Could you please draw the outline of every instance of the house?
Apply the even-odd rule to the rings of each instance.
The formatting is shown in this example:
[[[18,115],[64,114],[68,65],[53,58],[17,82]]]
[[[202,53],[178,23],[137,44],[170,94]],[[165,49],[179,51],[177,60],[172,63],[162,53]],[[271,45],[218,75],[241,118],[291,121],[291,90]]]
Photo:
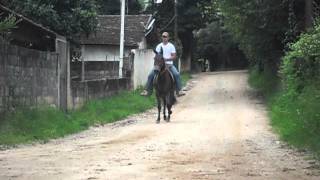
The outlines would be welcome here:
[[[88,36],[83,35],[80,40],[81,48],[81,54],[85,61],[119,61],[120,30],[120,24],[121,22],[120,15],[98,15],[98,26],[96,32],[91,34]],[[147,49],[147,40],[145,30],[145,28],[151,19],[151,15],[125,15],[124,50],[124,56],[127,57],[132,49]]]

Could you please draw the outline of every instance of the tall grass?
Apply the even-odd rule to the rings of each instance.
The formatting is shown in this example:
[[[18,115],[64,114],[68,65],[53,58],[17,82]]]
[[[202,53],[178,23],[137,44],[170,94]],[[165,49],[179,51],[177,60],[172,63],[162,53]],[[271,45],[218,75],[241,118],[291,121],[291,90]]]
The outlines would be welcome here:
[[[191,74],[187,72],[185,72],[181,73],[182,86],[185,86],[188,80],[191,79]]]
[[[319,110],[320,104],[320,88],[313,85],[309,85],[297,96],[293,96],[287,93],[288,92],[283,92],[275,98],[273,100],[270,106],[270,112],[272,125],[280,135],[282,139],[299,148],[308,149],[314,152],[318,157],[320,154],[320,114]]]
[[[280,81],[278,77],[270,70],[266,68],[263,72],[259,72],[257,68],[251,68],[249,72],[249,77],[248,81],[251,86],[257,90],[262,93],[267,100],[272,98],[278,92],[280,88]]]

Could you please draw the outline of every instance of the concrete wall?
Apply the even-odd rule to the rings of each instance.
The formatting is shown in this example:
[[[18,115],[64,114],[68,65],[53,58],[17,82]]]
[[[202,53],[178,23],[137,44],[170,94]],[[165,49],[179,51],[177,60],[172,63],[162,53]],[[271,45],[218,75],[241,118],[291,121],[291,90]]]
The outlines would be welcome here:
[[[72,91],[72,100],[73,108],[75,109],[80,107],[86,102],[93,99],[99,99],[107,97],[118,93],[118,92],[131,89],[131,79],[129,78],[122,78],[120,79],[111,79],[83,81],[72,81],[71,85]]]
[[[124,58],[124,73],[123,78],[118,78],[119,66],[119,61],[89,61],[84,61],[83,65],[82,62],[72,62],[71,64],[72,80],[71,84],[72,100],[71,99],[72,109],[75,109],[80,107],[86,102],[90,100],[105,98],[109,96],[113,95],[119,92],[119,91],[130,90],[132,89],[132,82],[131,78],[132,68],[132,59],[128,58]],[[81,76],[81,71],[84,71],[84,76]],[[80,74],[76,77],[75,74]]]
[[[139,87],[140,86],[145,86],[145,83],[146,85],[148,75],[153,68],[153,62],[154,64],[153,57],[154,59],[154,54],[153,50],[149,49],[141,49],[143,50],[135,49],[137,50],[133,50],[134,54],[133,67],[133,76],[132,74],[133,88],[135,89]]]
[[[69,59],[68,50],[68,43],[62,39],[56,41],[57,51],[56,53],[33,50],[16,46],[0,41],[0,113],[14,109],[20,106],[29,107],[44,105],[50,105],[65,110],[79,107],[88,100],[107,97],[123,90],[129,90],[135,87],[144,86],[146,82],[149,73],[153,67],[153,59],[154,55],[152,50],[135,50],[135,55],[131,54],[130,58],[124,58],[123,71],[123,78],[113,77],[119,69],[119,62],[106,62],[96,61],[89,65],[87,70],[91,70],[94,72],[88,72],[92,74],[91,80],[78,78],[72,79],[70,70],[76,69],[79,73],[79,65],[70,64],[68,60]],[[101,79],[101,72],[106,73],[105,68],[112,77],[104,77]],[[116,67],[110,71],[110,63]],[[103,63],[107,66],[105,67],[98,63]]]
[[[58,56],[56,53],[33,50],[11,45],[5,42],[0,39],[0,110],[1,112],[13,110],[20,106],[28,107],[46,104],[57,107],[59,106],[59,66]]]
[[[83,62],[77,61],[73,62],[71,62],[71,76],[73,80],[90,80],[99,79],[114,78],[119,76],[119,61],[85,61]]]

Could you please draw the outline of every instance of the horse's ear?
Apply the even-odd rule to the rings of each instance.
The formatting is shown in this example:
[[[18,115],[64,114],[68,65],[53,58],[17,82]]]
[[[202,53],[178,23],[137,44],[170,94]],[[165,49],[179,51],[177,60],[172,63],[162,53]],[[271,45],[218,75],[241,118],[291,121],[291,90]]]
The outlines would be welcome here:
[[[155,50],[157,49],[153,49],[153,51],[156,55],[157,54],[159,53]]]

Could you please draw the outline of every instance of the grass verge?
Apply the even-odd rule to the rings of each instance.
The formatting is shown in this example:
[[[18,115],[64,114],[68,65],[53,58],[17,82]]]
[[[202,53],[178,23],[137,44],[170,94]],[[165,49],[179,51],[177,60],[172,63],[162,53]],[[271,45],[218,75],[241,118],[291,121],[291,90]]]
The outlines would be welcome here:
[[[307,149],[312,151],[319,159],[320,155],[320,114],[319,110],[320,104],[320,94],[319,89],[313,86],[309,86],[304,88],[304,89],[299,95],[295,96],[290,95],[288,92],[283,92],[273,99],[269,106],[271,119],[271,123],[275,130],[279,133],[281,138],[290,144],[302,149]]]
[[[182,86],[185,86],[188,80],[191,79],[191,74],[187,72],[183,72],[182,74],[181,72],[181,76]]]
[[[0,145],[13,145],[21,143],[26,143],[34,141],[47,141],[50,139],[61,137],[87,129],[93,125],[110,123],[124,118],[132,114],[142,112],[154,106],[155,104],[155,99],[153,96],[149,97],[140,97],[140,90],[129,92],[122,92],[115,96],[105,99],[91,101],[84,105],[81,109],[66,113],[63,112],[54,108],[46,107],[38,109],[21,109],[13,113],[7,115],[0,121]]]
[[[250,71],[249,80],[249,84],[262,93],[267,104],[272,127],[279,135],[282,140],[300,149],[305,149],[311,151],[319,158],[320,152],[320,115],[319,111],[320,103],[320,95],[319,86],[313,85],[306,86],[300,94],[296,94],[273,87],[278,87],[279,81],[276,77],[269,73],[258,73],[255,71]]]
[[[89,128],[90,126],[114,122],[125,118],[130,115],[142,112],[155,106],[156,102],[154,95],[149,97],[144,97],[140,96],[141,89],[128,92],[122,92],[117,95],[101,100],[94,100],[87,103],[81,109],[65,113],[52,107],[45,107],[29,110],[31,109],[19,109],[14,113],[8,114],[0,119],[0,145],[5,146],[12,146],[17,144],[26,143],[37,141],[45,142],[51,139],[62,137],[66,135],[76,133]],[[191,78],[190,73],[182,73],[181,78],[184,85],[186,84],[187,80]]]

